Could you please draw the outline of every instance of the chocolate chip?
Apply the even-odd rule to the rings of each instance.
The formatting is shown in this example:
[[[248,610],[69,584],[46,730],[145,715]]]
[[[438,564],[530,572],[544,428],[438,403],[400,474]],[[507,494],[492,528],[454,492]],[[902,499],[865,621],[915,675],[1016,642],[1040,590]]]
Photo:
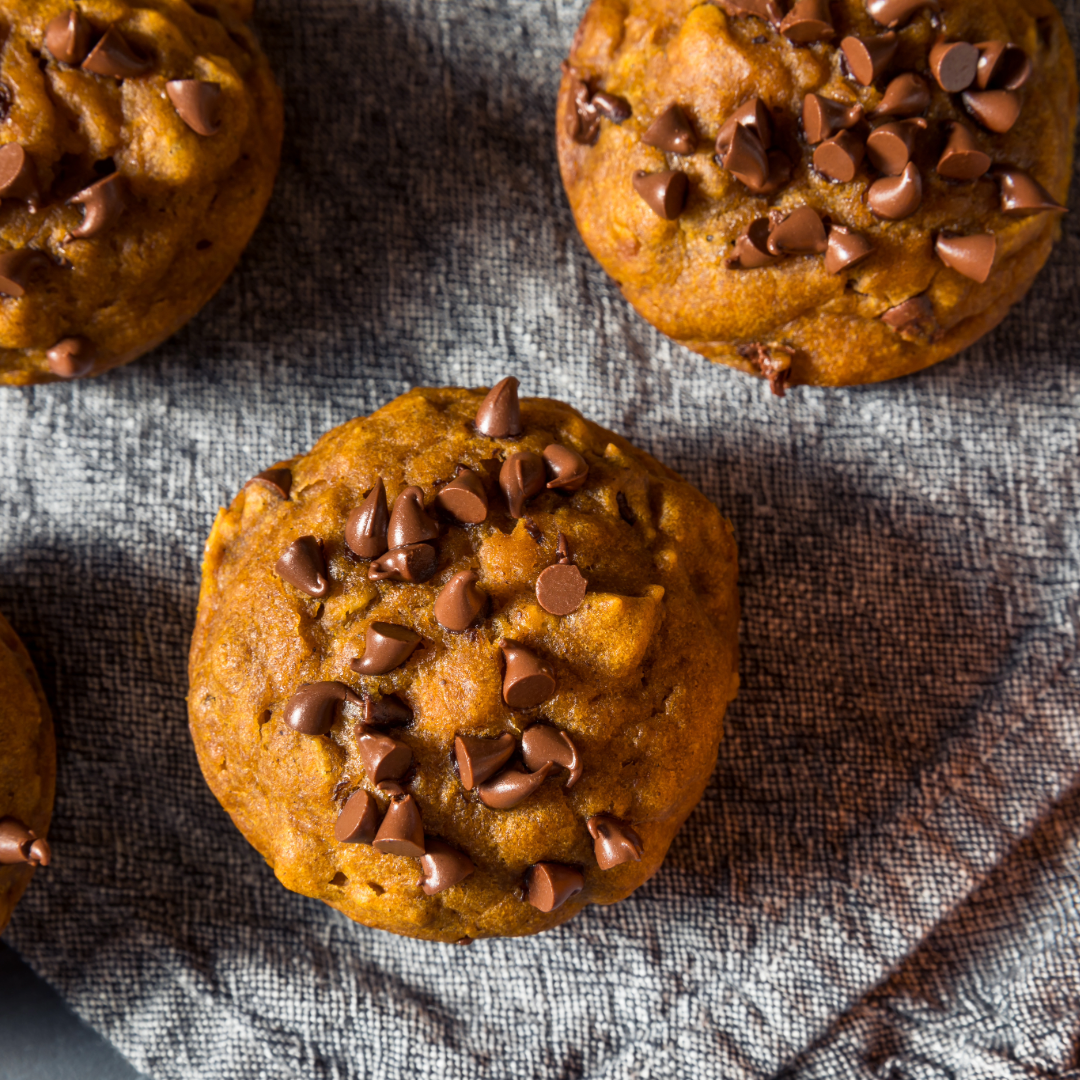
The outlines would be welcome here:
[[[409,746],[403,742],[370,728],[365,724],[357,724],[355,734],[358,751],[368,779],[371,784],[377,785],[386,780],[399,780],[405,775],[412,763],[412,752]]]
[[[994,173],[1000,187],[1001,211],[1010,216],[1023,216],[1046,211],[1063,214],[1068,212],[1066,207],[1058,203],[1044,187],[1027,174],[1019,170],[1011,169],[1003,169]]]
[[[426,850],[420,861],[422,873],[421,888],[426,895],[434,895],[460,883],[473,873],[475,868],[472,860],[456,849],[440,840],[428,838],[425,842]],[[469,943],[471,939],[459,939],[459,943]]]
[[[492,438],[501,438],[519,436],[522,432],[522,428],[518,395],[519,380],[512,376],[503,379],[490,390],[478,408],[475,418],[475,426],[480,433]]]
[[[367,627],[365,649],[363,656],[352,661],[350,665],[353,671],[363,675],[381,675],[393,670],[405,662],[420,643],[421,639],[412,629],[395,624],[377,621],[372,623]]]
[[[821,143],[816,147],[813,157],[813,165],[817,172],[830,180],[841,183],[848,183],[853,180],[862,161],[866,150],[862,142],[849,131],[842,131],[837,135]]]
[[[937,164],[936,171],[945,178],[963,181],[975,180],[985,174],[991,166],[991,158],[979,148],[972,132],[962,123],[953,123],[949,140]]]
[[[364,723],[384,726],[397,726],[409,723],[413,720],[413,712],[401,698],[394,694],[385,694],[377,700],[368,695],[364,695]]]
[[[47,362],[51,372],[61,378],[68,379],[78,378],[87,374],[93,369],[95,359],[93,346],[87,339],[80,337],[69,337],[61,340],[46,353]]]
[[[569,770],[569,776],[565,785],[567,791],[573,788],[580,779],[583,772],[583,764],[574,744],[566,732],[547,724],[535,724],[526,730],[522,737],[522,748],[524,761],[529,770],[536,772],[549,762]]]
[[[883,322],[902,335],[928,336],[937,326],[931,301],[923,294],[908,299],[888,310],[880,317]]]
[[[783,17],[782,12],[776,0],[717,0],[721,8],[728,14],[735,17],[757,17],[774,25],[779,25]]]
[[[768,241],[770,226],[769,220],[765,217],[756,219],[736,241],[732,255],[727,259],[726,264],[729,269],[753,269],[773,264],[779,261],[779,257],[768,252]]]
[[[773,130],[771,117],[768,108],[760,98],[754,97],[743,102],[728,118],[722,126],[716,140],[716,155],[722,158],[726,155],[737,126],[742,125],[751,129],[755,132],[763,147],[767,149],[772,145]]]
[[[804,97],[802,113],[802,123],[808,141],[812,144],[816,144],[832,137],[840,131],[852,128],[862,120],[864,114],[861,104],[848,105],[820,95],[811,93]]]
[[[81,66],[83,70],[99,75],[121,79],[146,74],[153,66],[153,62],[143,58],[136,53],[115,26],[110,26]]]
[[[276,563],[275,571],[286,582],[312,597],[323,597],[329,592],[329,584],[326,577],[326,567],[321,541],[314,536],[308,535],[299,538],[290,545]]]
[[[186,79],[169,81],[166,85],[166,92],[177,113],[187,126],[201,136],[213,136],[221,129],[219,116],[222,92],[219,84],[196,80]]]
[[[367,496],[361,506],[351,512],[346,524],[345,535],[346,542],[351,551],[362,559],[376,558],[388,549],[387,534],[389,519],[385,489],[381,476],[375,486]]]
[[[1013,43],[1001,41],[980,42],[977,46],[979,54],[976,77],[976,83],[980,90],[993,89],[1018,90],[1029,80],[1032,70],[1031,61],[1026,52]]]
[[[582,455],[570,448],[558,443],[553,443],[545,447],[542,455],[548,479],[547,488],[567,493],[579,490],[585,483],[588,477],[589,467]]]
[[[886,176],[900,176],[911,160],[914,150],[917,133],[927,128],[927,122],[921,118],[915,118],[886,123],[875,129],[868,138],[866,148],[871,164]]]
[[[629,104],[625,99],[598,89],[592,96],[591,103],[599,114],[615,123],[621,123],[631,116],[631,109]]]
[[[464,524],[479,524],[486,520],[488,513],[488,498],[482,481],[478,474],[469,469],[459,468],[456,477],[440,489],[435,497],[435,505],[457,521]]]
[[[586,826],[594,841],[594,852],[600,870],[607,870],[631,861],[639,861],[645,847],[641,838],[633,828],[611,815],[601,814],[587,819]]]
[[[508,640],[501,645],[506,665],[503,683],[503,698],[507,705],[515,709],[527,709],[537,706],[550,699],[556,692],[557,684],[553,668],[528,648],[516,642]]]
[[[92,184],[79,192],[68,200],[68,205],[83,205],[84,215],[82,223],[70,233],[65,242],[75,239],[88,239],[98,235],[114,225],[126,207],[125,182],[121,174],[115,173]]]
[[[439,557],[434,547],[423,542],[393,549],[370,563],[368,573],[368,580],[392,580],[413,583],[422,583],[428,581],[436,572]]]
[[[360,789],[350,797],[343,808],[335,824],[335,838],[342,843],[360,843],[370,845],[376,836],[379,822],[378,809],[375,799],[366,791]]]
[[[630,526],[634,526],[637,521],[636,515],[630,507],[624,492],[620,490],[616,494],[616,502],[619,514],[622,520]]]
[[[406,486],[395,499],[390,516],[387,534],[388,548],[398,548],[437,539],[439,531],[438,524],[428,516],[424,508],[422,489],[416,486]]]
[[[769,175],[769,164],[767,152],[754,128],[740,124],[735,127],[727,152],[722,158],[722,166],[753,191],[758,191],[766,185]]]
[[[527,873],[525,885],[525,901],[542,912],[548,913],[555,910],[584,888],[584,877],[581,871],[575,867],[551,862],[540,862],[531,867]]]
[[[944,264],[964,276],[981,284],[987,281],[993,268],[997,247],[996,237],[991,234],[981,234],[966,236],[950,236],[942,234],[935,241],[935,252]]]
[[[271,468],[260,473],[245,483],[245,488],[255,485],[266,488],[283,499],[288,499],[291,491],[292,477],[291,469],[285,468]]]
[[[967,89],[975,81],[980,55],[979,50],[972,44],[965,42],[947,42],[941,39],[932,48],[929,56],[930,68],[936,80],[943,90],[950,93],[957,93]]]
[[[376,850],[382,853],[421,858],[425,853],[425,841],[421,814],[412,796],[406,795],[391,802],[384,817],[372,846]]]
[[[535,772],[527,772],[511,767],[504,770],[491,779],[478,785],[477,790],[482,802],[490,808],[504,810],[515,807],[537,792],[555,767],[553,763],[547,763]]]
[[[649,174],[640,170],[633,174],[632,181],[634,189],[655,214],[665,220],[676,220],[685,208],[689,189],[688,175],[679,170],[670,170],[654,174]]]
[[[32,213],[37,211],[40,201],[40,191],[36,167],[33,160],[19,143],[9,143],[0,148],[0,198],[12,198],[26,201]]]
[[[47,26],[43,43],[55,59],[69,65],[79,65],[88,56],[91,31],[91,24],[76,10],[69,10],[66,14],[54,18]]]
[[[468,627],[483,608],[485,603],[485,596],[476,586],[479,577],[473,570],[466,570],[454,575],[443,587],[434,603],[434,614],[437,622],[448,630],[461,631]]]
[[[558,563],[543,570],[537,579],[536,588],[537,600],[543,609],[554,615],[565,616],[577,610],[584,598],[588,583],[575,565],[568,563]]]
[[[807,44],[831,39],[835,34],[830,14],[828,0],[797,0],[779,26],[779,32],[795,44]]]
[[[825,256],[825,268],[828,273],[835,274],[862,261],[874,252],[874,247],[864,236],[846,227],[833,225],[829,230],[828,245]]]
[[[819,214],[809,206],[801,206],[772,226],[768,243],[769,251],[775,255],[807,255],[824,253],[827,247],[827,238],[823,222]]]
[[[542,544],[544,539],[542,531],[532,518],[527,516],[522,519],[525,530],[534,541],[538,544]]]
[[[569,563],[574,561],[570,553],[567,540],[565,534],[559,531],[557,535],[556,556],[558,563]]]
[[[588,85],[582,80],[575,78],[571,81],[570,90],[571,100],[574,108],[567,118],[568,133],[573,140],[583,145],[594,145],[599,134],[600,114],[592,102],[592,97]]]
[[[768,381],[773,395],[781,398],[785,396],[787,387],[791,377],[791,368],[794,356],[793,350],[783,345],[768,345],[758,342],[740,345],[736,347],[738,354],[749,361]]]
[[[884,34],[871,37],[862,37],[850,36],[843,39],[840,45],[849,69],[857,82],[864,86],[869,86],[880,76],[891,61],[898,47],[898,37],[894,31],[889,31]]]
[[[464,936],[456,940],[454,944],[463,947],[467,947],[473,945],[474,939],[468,936]]]
[[[0,865],[27,864],[34,866],[48,866],[51,860],[51,849],[46,839],[40,838],[20,820],[12,816],[0,817]]]
[[[508,733],[504,733],[494,739],[460,735],[455,735],[454,754],[463,787],[468,791],[485,781],[499,771],[512,755],[515,747],[514,738]]]
[[[500,468],[499,483],[506,498],[510,515],[515,518],[523,517],[525,502],[544,490],[546,483],[544,461],[541,455],[531,451],[523,451],[510,455]]]
[[[689,155],[695,153],[697,141],[693,128],[685,114],[678,104],[671,104],[649,126],[642,137],[644,143],[670,153]]]
[[[966,91],[961,98],[969,113],[983,126],[989,130],[999,134],[1007,133],[1014,125],[1019,116],[1021,106],[1019,97],[1014,92],[1007,90]]]
[[[872,18],[881,25],[889,27],[895,27],[905,23],[921,8],[928,7],[935,11],[940,10],[940,0],[867,0],[866,7]]]
[[[902,118],[921,114],[929,107],[931,99],[929,86],[923,78],[913,73],[905,73],[890,81],[880,103],[872,114],[875,118],[893,117]]]
[[[886,220],[899,220],[907,217],[916,212],[921,204],[923,192],[921,174],[913,163],[909,163],[899,177],[885,177],[874,182],[867,191],[866,200],[871,211],[877,216]]]
[[[0,254],[0,294],[13,298],[23,297],[28,292],[28,280],[35,270],[52,266],[52,262],[45,253],[36,249],[24,248]]]
[[[284,710],[284,722],[295,731],[305,735],[320,736],[330,731],[336,720],[339,703],[346,701],[358,704],[361,699],[345,684],[339,681],[322,681],[303,685],[286,703]]]

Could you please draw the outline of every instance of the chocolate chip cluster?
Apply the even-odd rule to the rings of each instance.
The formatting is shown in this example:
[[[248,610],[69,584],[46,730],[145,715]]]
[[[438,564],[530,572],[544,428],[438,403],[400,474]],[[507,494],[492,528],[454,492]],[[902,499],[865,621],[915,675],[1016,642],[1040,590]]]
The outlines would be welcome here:
[[[421,809],[405,787],[414,762],[411,748],[393,732],[413,721],[412,709],[398,695],[361,692],[338,680],[303,684],[284,705],[283,722],[301,734],[316,737],[329,733],[345,703],[364,711],[352,734],[369,784],[391,800],[382,818],[371,790],[359,789],[348,798],[335,825],[338,842],[369,844],[379,852],[420,859],[422,891],[431,896],[463,881],[475,870],[469,855],[425,833]],[[390,504],[381,478],[346,520],[343,541],[354,559],[367,561],[369,581],[425,583],[436,573],[441,518],[453,529],[481,525],[489,516],[488,490],[480,474],[459,466],[456,476],[434,493],[430,514],[421,488],[407,485]],[[566,770],[565,791],[575,787],[585,766],[569,734],[542,720],[526,728],[519,744],[509,732],[492,739],[457,733],[451,753],[463,788],[493,810],[508,811],[532,797],[555,771]],[[571,494],[587,483],[589,468],[581,454],[556,442],[539,454],[526,450],[507,454],[498,471],[498,489],[511,518],[523,519],[528,501],[545,490]],[[504,640],[500,646],[503,659],[502,697],[513,710],[536,709],[555,695],[559,683],[552,663],[518,641]],[[376,621],[367,625],[364,650],[349,665],[358,676],[381,676],[406,663],[423,642],[420,634],[408,626]],[[560,532],[554,562],[537,575],[536,598],[543,610],[560,617],[573,613],[583,601],[588,585]],[[322,538],[309,535],[294,540],[275,562],[276,573],[289,585],[314,598],[327,597],[331,585]],[[432,610],[436,621],[449,632],[468,632],[489,606],[476,573],[467,569],[452,576],[437,593]],[[543,860],[530,867],[522,884],[522,898],[543,912],[553,911],[585,886],[582,868]],[[644,845],[633,827],[603,813],[585,821],[599,867],[604,870],[641,857]],[[475,414],[475,430],[489,438],[510,439],[523,434],[516,378],[509,377],[492,388]],[[288,499],[292,480],[289,469],[267,470],[250,481]]]
[[[769,197],[785,189],[796,169],[788,151],[796,144],[815,172],[836,185],[868,180],[863,198],[872,215],[886,223],[914,216],[922,204],[924,179],[913,158],[921,141],[942,147],[934,171],[949,183],[967,184],[989,174],[998,182],[1000,211],[1009,216],[1066,212],[1033,177],[1005,162],[996,162],[980,145],[979,127],[997,135],[1010,131],[1021,115],[1021,91],[1032,73],[1031,59],[1010,41],[955,42],[940,35],[928,52],[925,71],[894,70],[893,64],[906,24],[925,8],[936,20],[941,0],[866,0],[866,10],[883,32],[872,36],[846,35],[835,25],[828,0],[797,0],[785,14],[776,0],[714,0],[730,17],[759,19],[769,33],[787,40],[789,48],[817,47],[839,51],[842,72],[853,85],[848,101],[810,93],[805,96],[800,117],[787,117],[757,96],[748,97],[722,124],[714,142],[714,163],[739,181],[752,196]],[[822,257],[828,274],[838,274],[874,256],[874,240],[804,204],[792,211],[776,209],[757,218],[734,242],[725,266],[738,271],[765,268],[791,257]],[[935,256],[947,267],[982,285],[989,279],[997,254],[997,237],[990,231],[961,236],[942,231],[933,238]],[[632,105],[575,79],[571,84],[576,113],[569,119],[572,138],[595,143],[603,117],[617,124],[632,114]],[[658,218],[677,220],[693,197],[689,175],[677,166],[657,173],[635,172],[633,188]],[[695,154],[701,137],[680,102],[671,102],[647,123],[641,141],[675,157]],[[933,308],[925,296],[912,298],[882,314],[885,324],[900,332],[933,325]],[[776,346],[749,345],[753,360],[781,396],[790,361]],[[926,118],[935,88],[955,98],[975,126],[958,120],[943,123],[938,133]],[[858,88],[881,88],[880,102],[868,113],[857,99]],[[778,129],[797,129],[800,138],[777,140]]]

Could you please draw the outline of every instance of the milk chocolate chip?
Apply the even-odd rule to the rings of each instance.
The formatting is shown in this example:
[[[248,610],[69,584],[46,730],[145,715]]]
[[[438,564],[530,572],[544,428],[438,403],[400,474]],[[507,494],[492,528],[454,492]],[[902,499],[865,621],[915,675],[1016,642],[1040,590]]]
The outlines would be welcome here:
[[[825,256],[825,268],[828,273],[835,274],[862,261],[874,252],[874,247],[864,236],[846,227],[833,225],[829,230],[828,245]]]
[[[346,803],[335,824],[335,838],[342,843],[360,843],[370,845],[376,836],[378,825],[378,808],[375,800],[367,791],[359,790],[352,795]]]
[[[439,557],[434,547],[425,543],[418,543],[394,549],[371,561],[368,572],[368,580],[393,580],[411,583],[422,583],[428,581],[436,572]]]
[[[1018,90],[1029,80],[1032,70],[1031,61],[1025,51],[1014,44],[1003,41],[990,41],[977,44],[979,59],[977,68],[976,83],[980,90],[993,89]]]
[[[15,817],[6,816],[0,819],[0,865],[29,864],[33,866],[48,866],[51,860],[51,848],[45,839],[37,837],[36,833]]]
[[[931,70],[936,80],[943,90],[953,94],[967,89],[975,81],[980,55],[976,47],[966,42],[947,42],[941,39],[931,49],[929,59]]]
[[[779,32],[796,44],[804,44],[831,39],[835,34],[830,14],[828,0],[797,0],[779,25]]]
[[[587,581],[581,574],[578,567],[568,562],[562,562],[545,568],[538,577],[536,585],[536,594],[538,602],[543,609],[554,615],[563,616],[570,614],[578,608],[584,598],[587,588]]]
[[[682,155],[692,155],[696,149],[697,140],[693,128],[679,104],[672,104],[657,117],[647,129],[642,137],[642,142],[667,152]]]
[[[548,477],[547,488],[567,493],[579,490],[586,482],[589,470],[588,465],[583,457],[573,449],[557,443],[552,443],[545,448],[542,455]]]
[[[909,216],[917,211],[922,201],[922,182],[921,175],[913,163],[909,163],[899,177],[886,177],[878,180],[867,190],[867,204],[875,215],[886,220],[899,220]]]
[[[99,75],[121,79],[146,74],[153,66],[152,61],[144,59],[136,53],[115,26],[110,26],[81,66],[83,70]]]
[[[987,281],[993,268],[997,245],[995,237],[991,234],[979,234],[968,236],[954,236],[940,235],[935,242],[935,252],[944,264],[964,276],[981,284]]]
[[[483,608],[485,601],[484,595],[477,587],[478,576],[473,570],[467,570],[454,575],[443,587],[434,603],[434,614],[438,623],[447,629],[454,631],[463,631],[468,627]]]
[[[439,490],[435,498],[435,505],[457,521],[464,524],[479,524],[486,520],[488,513],[488,499],[486,491],[479,475],[471,470],[460,467],[456,477]]]
[[[92,344],[84,337],[69,337],[61,340],[46,353],[47,362],[51,372],[61,378],[67,379],[78,378],[87,374],[94,368],[94,350]]]
[[[850,36],[843,39],[840,46],[851,74],[862,86],[869,86],[880,76],[891,61],[898,47],[898,38],[895,31],[889,31],[884,34],[865,38]]]
[[[290,468],[271,468],[260,473],[245,483],[245,488],[255,485],[267,489],[283,499],[288,499],[291,491],[292,476]]]
[[[492,438],[502,438],[520,435],[522,431],[518,393],[519,380],[512,376],[503,379],[489,391],[477,411],[475,418],[475,426],[480,433]]]
[[[361,559],[372,559],[382,554],[388,549],[387,536],[389,516],[384,484],[380,476],[375,486],[367,496],[361,506],[351,512],[346,524],[345,537],[348,547]]]
[[[569,770],[569,776],[565,785],[565,790],[571,790],[582,776],[583,764],[574,744],[566,732],[547,724],[535,724],[526,730],[522,737],[522,747],[523,757],[527,768],[535,773],[549,762]]]
[[[1011,216],[1024,216],[1047,211],[1062,214],[1067,212],[1067,208],[1058,203],[1045,188],[1027,174],[1019,170],[1011,169],[1003,169],[995,172],[995,177],[999,182],[1002,212]]]
[[[36,212],[40,202],[40,191],[36,167],[33,160],[19,143],[9,143],[0,148],[0,198],[12,198],[26,201],[31,212]]]
[[[611,815],[601,814],[589,818],[585,825],[594,840],[594,851],[600,870],[607,870],[631,861],[639,861],[644,849],[643,841],[633,828]]]
[[[36,249],[24,248],[0,254],[0,294],[13,298],[20,298],[26,295],[30,276],[37,270],[52,266],[52,262],[45,253]]]
[[[544,490],[546,483],[544,461],[540,454],[530,451],[522,451],[509,456],[500,469],[499,482],[507,501],[510,515],[515,518],[522,518],[525,502]]]
[[[992,163],[990,157],[979,148],[972,132],[964,124],[953,123],[949,140],[938,162],[936,169],[938,174],[949,179],[968,181],[977,179],[988,171]]]
[[[685,208],[689,189],[688,175],[678,169],[652,174],[639,170],[632,175],[633,188],[654,213],[666,220],[676,220]]]
[[[115,173],[90,185],[68,200],[68,205],[83,205],[84,215],[82,223],[70,233],[65,242],[75,239],[88,239],[100,234],[113,226],[126,208],[125,183],[121,174]]]
[[[421,637],[412,630],[400,625],[377,621],[372,623],[367,627],[365,650],[363,656],[352,661],[350,665],[353,671],[363,675],[381,675],[393,670],[405,662],[420,643]]]
[[[894,78],[888,85],[882,100],[872,115],[876,118],[892,117],[903,118],[921,114],[929,107],[931,99],[930,91],[927,82],[916,74],[908,73]]]
[[[827,237],[823,223],[818,213],[809,206],[801,206],[771,227],[768,243],[768,250],[775,255],[807,255],[824,253],[827,247]]]
[[[298,538],[290,545],[276,563],[275,571],[282,579],[308,595],[316,598],[325,596],[329,590],[329,584],[326,577],[326,568],[321,541],[314,536],[309,535]]]
[[[528,709],[539,705],[551,698],[556,692],[557,684],[553,668],[528,648],[516,642],[508,640],[501,645],[506,665],[503,683],[503,698],[507,705],[515,709]]]
[[[804,97],[802,113],[802,120],[805,134],[810,144],[816,144],[832,137],[840,131],[852,128],[863,119],[863,108],[860,104],[849,105],[812,93]]]
[[[302,734],[314,736],[323,735],[330,731],[336,721],[339,704],[345,701],[359,704],[361,699],[345,684],[339,681],[324,681],[305,684],[287,701],[284,710],[284,720],[289,727]]]
[[[392,549],[420,543],[437,538],[439,531],[437,523],[428,516],[424,508],[422,490],[416,486],[408,486],[400,492],[395,500],[390,516],[387,534],[388,547]]]
[[[615,123],[621,123],[631,116],[632,112],[628,102],[624,99],[618,96],[602,90],[598,90],[592,96],[591,103],[593,107],[599,114]]]
[[[187,126],[201,136],[214,136],[220,129],[219,113],[222,93],[220,85],[216,83],[187,79],[169,81],[166,85],[166,92],[177,113]]]
[[[819,144],[815,150],[813,157],[814,168],[822,175],[831,180],[841,183],[849,183],[854,179],[866,151],[862,142],[849,131],[842,131],[837,135]]]
[[[781,258],[770,253],[768,249],[769,230],[771,226],[768,218],[757,218],[736,241],[732,254],[726,261],[726,266],[730,269],[753,269],[774,264]]]
[[[867,140],[866,151],[872,165],[886,176],[900,176],[912,158],[918,132],[927,128],[927,121],[921,118],[915,118],[886,123],[875,129]]]
[[[419,810],[411,794],[392,800],[371,846],[378,852],[419,858],[425,854],[425,842],[422,818]]]
[[[478,785],[478,793],[482,802],[490,808],[503,810],[513,808],[538,791],[555,767],[550,761],[535,772],[525,772],[512,767],[504,770],[493,778]]]
[[[931,301],[923,294],[908,299],[888,310],[881,316],[881,320],[900,334],[906,336],[911,335],[928,336],[937,326]]]
[[[769,164],[767,152],[755,130],[739,123],[735,128],[728,149],[722,160],[722,166],[754,192],[759,191],[766,186],[769,176]]]
[[[68,65],[80,65],[88,54],[91,31],[90,23],[76,10],[69,10],[67,14],[56,17],[47,26],[44,39],[45,46],[56,59]]]
[[[531,867],[526,876],[525,891],[525,898],[528,903],[544,913],[554,911],[584,888],[584,877],[581,871],[575,867],[551,862],[540,862]]]
[[[385,780],[400,780],[408,770],[412,763],[412,752],[409,746],[403,742],[370,728],[365,724],[357,724],[355,731],[357,748],[369,782],[376,786]]]
[[[409,723],[413,720],[413,712],[401,698],[394,694],[384,694],[377,700],[368,695],[364,695],[364,722],[369,725],[396,726]]]
[[[455,736],[454,753],[463,787],[468,791],[487,780],[502,768],[513,754],[515,746],[514,738],[507,732],[494,739],[460,735]]]
[[[1007,133],[1015,124],[1020,112],[1020,99],[1014,92],[1007,90],[989,90],[985,91],[969,91],[963,94],[962,100],[969,113],[983,126],[989,130],[999,134]]]
[[[757,136],[763,147],[767,149],[771,147],[773,133],[771,116],[767,107],[760,98],[754,97],[743,102],[725,122],[721,128],[716,141],[716,155],[722,159],[726,155],[737,126],[742,125],[751,129]]]
[[[940,0],[867,0],[866,9],[873,19],[881,25],[889,27],[896,27],[905,23],[918,11],[924,7],[928,7],[935,11],[940,10]]]
[[[420,884],[423,892],[427,895],[435,895],[463,881],[475,871],[474,863],[465,855],[439,839],[425,839],[426,850],[420,861],[422,876]]]

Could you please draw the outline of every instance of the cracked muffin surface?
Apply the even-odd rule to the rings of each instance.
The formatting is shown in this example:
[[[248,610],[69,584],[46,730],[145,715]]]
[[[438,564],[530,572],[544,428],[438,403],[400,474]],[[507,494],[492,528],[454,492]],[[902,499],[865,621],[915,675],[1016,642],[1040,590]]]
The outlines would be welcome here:
[[[557,105],[557,147],[564,184],[581,236],[641,315],[673,339],[708,358],[769,379],[775,393],[797,384],[841,385],[890,379],[944,360],[991,329],[1024,294],[1051,251],[1069,187],[1077,96],[1075,62],[1061,18],[1049,0],[798,0],[784,7],[776,0],[593,0],[578,29],[564,72]]]
[[[700,797],[715,764],[725,709],[737,689],[736,553],[730,526],[704,496],[654,459],[559,401],[517,398],[512,378],[491,390],[417,389],[326,434],[311,451],[260,474],[218,516],[206,545],[201,595],[190,657],[189,723],[205,779],[236,824],[288,888],[322,900],[362,923],[401,934],[443,941],[535,933],[560,923],[589,903],[612,903],[627,896],[658,869],[676,832]]]
[[[45,838],[50,821],[55,791],[56,769],[55,745],[51,714],[39,680],[28,653],[9,623],[0,614],[0,933],[7,924],[17,902],[27,887],[37,867],[50,862],[50,852]]]
[[[7,0],[1,4],[0,99],[0,383],[19,385],[94,375],[130,361],[165,340],[198,312],[230,274],[268,203],[276,172],[283,129],[281,101],[267,62],[245,20],[252,14],[248,0],[144,0],[140,4],[112,0]]]

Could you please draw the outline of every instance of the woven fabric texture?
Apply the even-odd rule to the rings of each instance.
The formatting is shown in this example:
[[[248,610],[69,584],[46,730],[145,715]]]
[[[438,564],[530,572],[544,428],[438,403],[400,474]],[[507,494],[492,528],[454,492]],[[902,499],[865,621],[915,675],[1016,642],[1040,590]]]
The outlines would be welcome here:
[[[282,174],[266,218],[233,278],[198,320],[149,357],[98,380],[0,393],[0,604],[32,650],[57,717],[60,751],[53,866],[37,876],[6,938],[79,1012],[154,1080],[350,1080],[371,1077],[573,1080],[888,1078],[914,1080],[1080,1077],[1080,688],[1076,655],[1080,618],[1080,215],[1065,219],[1065,236],[1028,298],[994,334],[956,360],[894,384],[839,391],[800,389],[778,402],[764,385],[671,346],[634,315],[582,246],[563,197],[552,144],[557,71],[584,7],[583,0],[263,0],[255,24],[284,84],[288,123]],[[281,887],[204,787],[187,734],[185,664],[203,542],[215,513],[254,472],[310,446],[323,431],[418,384],[487,384],[510,372],[526,394],[560,397],[644,447],[703,489],[734,522],[741,558],[743,680],[712,784],[656,877],[629,900],[536,938],[440,947],[371,931]],[[1080,39],[1080,0],[1065,8],[1074,40]]]

